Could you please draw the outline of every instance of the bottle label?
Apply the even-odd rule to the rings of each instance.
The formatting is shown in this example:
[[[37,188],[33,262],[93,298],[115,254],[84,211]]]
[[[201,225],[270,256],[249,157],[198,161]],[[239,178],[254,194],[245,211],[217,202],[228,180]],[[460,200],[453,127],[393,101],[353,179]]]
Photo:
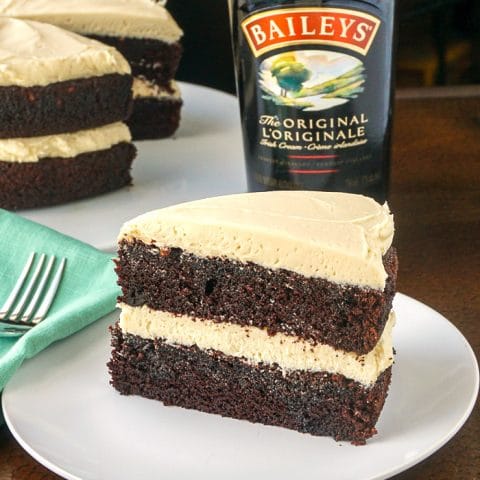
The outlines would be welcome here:
[[[352,0],[347,7],[340,8],[337,1],[325,2],[323,6],[309,5],[295,6],[293,1],[289,4],[254,11],[241,16],[238,23],[238,70],[240,77],[240,98],[249,185],[250,189],[292,189],[337,190],[376,195],[378,199],[383,199],[388,176],[388,154],[390,121],[393,12],[388,6],[377,8]]]
[[[241,25],[253,53],[256,57],[275,49],[286,46],[303,44],[310,45],[316,44],[343,47],[365,55],[367,54],[374,39],[380,25],[380,20],[371,15],[356,11],[334,8],[292,8],[279,10],[271,10],[249,16]]]

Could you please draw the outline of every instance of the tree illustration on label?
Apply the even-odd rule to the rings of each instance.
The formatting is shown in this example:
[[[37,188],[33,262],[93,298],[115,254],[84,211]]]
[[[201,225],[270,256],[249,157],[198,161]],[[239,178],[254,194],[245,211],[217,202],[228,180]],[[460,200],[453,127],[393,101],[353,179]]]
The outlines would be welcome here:
[[[313,50],[306,50],[279,54],[266,59],[261,63],[259,71],[259,86],[264,93],[263,98],[279,105],[291,107],[309,111],[325,110],[345,103],[357,97],[363,92],[366,79],[365,68],[360,60],[352,56],[337,52]]]
[[[287,97],[289,91],[290,92],[295,93],[301,91],[304,82],[310,79],[313,73],[302,63],[296,60],[295,54],[287,54],[285,55],[280,55],[280,57],[274,61],[271,67],[271,75],[276,78],[278,84],[281,88],[281,96]]]

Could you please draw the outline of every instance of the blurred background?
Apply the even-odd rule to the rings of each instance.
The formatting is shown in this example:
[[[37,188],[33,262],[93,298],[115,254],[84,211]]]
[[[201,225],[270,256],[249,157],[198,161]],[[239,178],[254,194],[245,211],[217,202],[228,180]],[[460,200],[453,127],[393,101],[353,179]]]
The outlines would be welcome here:
[[[398,10],[398,32],[397,36],[398,48],[396,66],[397,87],[428,87],[438,85],[480,84],[480,0],[397,0]],[[227,0],[205,0],[199,1],[169,0],[168,9],[186,33],[183,42],[185,51],[177,79],[202,84],[230,92],[235,92],[234,74],[230,40]]]

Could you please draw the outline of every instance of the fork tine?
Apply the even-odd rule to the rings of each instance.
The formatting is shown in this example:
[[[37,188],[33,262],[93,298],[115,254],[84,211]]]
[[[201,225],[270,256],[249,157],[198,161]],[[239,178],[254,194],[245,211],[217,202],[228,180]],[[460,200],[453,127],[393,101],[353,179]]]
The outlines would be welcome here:
[[[19,293],[32,266],[35,256],[35,252],[32,252],[29,257],[12,291],[9,296],[0,310],[0,320],[5,319],[9,311],[12,307]]]
[[[27,307],[19,321],[27,323],[34,312],[38,306],[39,300],[44,290],[50,275],[53,265],[55,261],[55,256],[52,255],[43,273],[43,275],[35,290],[35,291]]]
[[[34,317],[32,321],[33,324],[37,324],[42,321],[45,317],[54,299],[61,281],[64,269],[66,262],[66,258],[62,258],[62,260],[54,276],[48,291],[43,300]]]
[[[16,321],[19,315],[23,310],[26,303],[36,283],[37,279],[41,272],[46,255],[42,254],[33,275],[30,280],[24,292],[15,309],[9,316],[9,320]]]

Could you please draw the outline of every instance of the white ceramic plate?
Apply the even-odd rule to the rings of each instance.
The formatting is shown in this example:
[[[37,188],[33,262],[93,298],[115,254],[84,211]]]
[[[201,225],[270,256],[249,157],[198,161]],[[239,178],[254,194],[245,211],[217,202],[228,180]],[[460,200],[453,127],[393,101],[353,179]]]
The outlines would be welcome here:
[[[6,420],[14,436],[31,455],[47,467],[68,479],[131,480],[207,478],[211,480],[258,478],[277,480],[308,479],[382,479],[406,469],[434,452],[456,433],[471,413],[478,391],[479,381],[478,366],[471,348],[459,331],[439,313],[408,297],[398,294],[395,300],[398,321],[395,331],[396,359],[391,390],[378,425],[379,434],[360,447],[273,427],[269,427],[173,407],[165,407],[159,402],[136,397],[122,397],[110,386],[106,366],[110,350],[107,325],[115,321],[118,315],[114,313],[74,336],[51,347],[34,359],[25,363],[7,386],[3,395],[3,407]]]
[[[180,82],[184,102],[181,125],[174,138],[152,141],[137,142],[138,154],[132,168],[133,186],[100,196],[59,206],[19,212],[24,216],[105,250],[114,250],[117,235],[123,222],[147,211],[177,203],[211,196],[247,191],[246,185],[238,103],[234,96],[213,89]]]

